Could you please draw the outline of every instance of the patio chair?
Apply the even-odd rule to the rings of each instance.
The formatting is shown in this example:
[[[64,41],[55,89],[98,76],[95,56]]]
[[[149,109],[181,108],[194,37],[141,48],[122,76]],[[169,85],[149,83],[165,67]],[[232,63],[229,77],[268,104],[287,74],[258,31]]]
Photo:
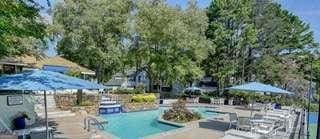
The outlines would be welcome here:
[[[224,98],[220,98],[219,101],[219,105],[224,105],[225,98],[224,100]]]
[[[197,98],[194,98],[194,103],[199,103],[199,97],[195,97]]]
[[[256,120],[260,120],[263,119],[263,115],[259,114],[256,113],[256,115],[255,113],[252,119]]]
[[[252,125],[249,117],[241,117],[239,118],[238,119],[236,130],[237,128],[237,130],[252,131]]]
[[[272,138],[272,136],[275,136],[279,130],[283,128],[282,126],[277,126],[274,124],[259,124],[259,126],[255,126],[253,129],[253,132],[263,135],[266,138]]]
[[[210,104],[214,104],[215,99],[214,98],[210,98]]]
[[[264,137],[260,135],[255,133],[250,132],[242,131],[231,129],[226,131],[225,132],[224,134],[226,135],[222,138],[225,139],[261,139]]]
[[[219,105],[220,103],[220,101],[217,97],[215,100],[214,98],[214,103],[215,105]]]
[[[229,99],[228,101],[228,105],[233,105],[233,99]]]
[[[237,113],[229,113],[229,119],[230,121],[229,126],[229,130],[232,126],[233,124],[236,128],[237,127],[238,121],[238,117]]]

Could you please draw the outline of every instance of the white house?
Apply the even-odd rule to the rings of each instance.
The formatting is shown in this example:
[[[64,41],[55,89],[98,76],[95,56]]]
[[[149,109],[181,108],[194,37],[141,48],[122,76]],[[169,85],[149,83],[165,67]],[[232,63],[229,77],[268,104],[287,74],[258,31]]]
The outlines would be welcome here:
[[[132,69],[130,70],[129,70],[124,73],[118,73],[112,76],[112,78],[106,83],[105,84],[106,87],[111,90],[115,90],[119,88],[132,89],[138,86],[139,85],[143,85],[146,90],[150,89],[149,88],[149,80],[145,71],[137,71],[133,69]]]

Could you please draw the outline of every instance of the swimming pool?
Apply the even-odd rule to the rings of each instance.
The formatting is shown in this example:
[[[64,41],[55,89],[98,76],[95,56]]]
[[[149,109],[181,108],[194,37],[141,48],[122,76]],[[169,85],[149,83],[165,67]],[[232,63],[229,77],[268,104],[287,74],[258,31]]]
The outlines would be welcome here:
[[[174,126],[161,123],[157,122],[158,116],[167,108],[161,108],[157,110],[156,110],[137,112],[125,113],[106,115],[102,115],[100,116],[108,121],[108,123],[106,126],[105,131],[114,135],[122,139],[137,139],[145,137],[150,135],[168,131],[171,130],[179,128],[179,127]],[[202,116],[202,117],[207,118],[212,117],[217,115],[217,113],[212,112],[208,112],[207,113],[206,108],[193,108],[192,110],[199,112]]]

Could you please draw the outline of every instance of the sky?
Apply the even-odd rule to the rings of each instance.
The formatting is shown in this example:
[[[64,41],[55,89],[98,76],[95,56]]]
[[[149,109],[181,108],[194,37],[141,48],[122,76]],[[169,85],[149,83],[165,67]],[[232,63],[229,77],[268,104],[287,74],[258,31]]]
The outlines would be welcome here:
[[[300,17],[301,20],[310,25],[311,29],[314,33],[315,38],[316,42],[320,43],[320,0],[274,0],[279,2],[282,6],[285,9]],[[187,0],[167,0],[167,1],[170,5],[177,6],[186,7],[187,3]],[[210,4],[211,0],[197,0],[198,7],[205,8]],[[56,55],[54,47],[53,46],[57,43],[49,43],[49,49],[46,53],[47,55],[52,56]],[[39,1],[39,3],[45,7],[47,7],[47,3],[46,0],[37,0],[35,1]],[[47,18],[49,18],[47,14],[43,14],[46,12],[42,11],[43,15]],[[55,0],[49,0],[54,3]]]

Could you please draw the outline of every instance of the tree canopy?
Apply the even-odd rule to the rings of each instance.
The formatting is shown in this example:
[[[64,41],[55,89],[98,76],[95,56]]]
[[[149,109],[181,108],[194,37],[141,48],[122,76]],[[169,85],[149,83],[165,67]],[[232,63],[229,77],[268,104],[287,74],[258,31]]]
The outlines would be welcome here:
[[[61,32],[62,38],[58,45],[58,52],[68,59],[97,70],[98,76],[100,81],[109,77],[117,71],[121,65],[122,59],[125,53],[123,40],[127,35],[127,21],[129,14],[131,4],[131,0],[118,0],[114,1],[108,0],[92,0],[88,1],[70,0],[65,0],[64,2],[57,5],[54,14],[54,25],[56,26],[57,30]]]
[[[314,48],[318,45],[314,41],[313,34],[308,25],[303,22],[296,16],[286,10],[282,9],[280,5],[267,0],[263,1],[247,0],[214,0],[206,11],[209,19],[209,27],[207,31],[207,36],[213,43],[213,48],[203,65],[206,73],[213,75],[219,82],[221,88],[227,85],[236,84],[245,81],[249,81],[258,80],[262,82],[278,85],[286,88],[294,80],[300,80],[305,78],[304,69],[305,62],[301,62],[301,57],[311,54],[309,50]]]
[[[151,82],[154,82],[159,85],[162,84],[171,84],[176,82],[185,83],[201,78],[203,74],[200,65],[201,60],[205,58],[209,45],[209,43],[205,36],[205,31],[207,27],[207,19],[205,13],[198,8],[194,2],[189,2],[189,6],[184,10],[175,7],[171,7],[163,1],[156,0],[152,1],[143,0],[137,3],[136,26],[136,32],[139,37],[138,41],[139,45],[137,47],[133,46],[132,51],[128,52],[133,54],[134,63],[138,63],[139,67],[145,69]]]
[[[58,53],[71,60],[98,71],[98,77],[102,77],[101,81],[109,79],[114,73],[133,68],[146,71],[151,82],[150,89],[155,85],[169,85],[178,82],[186,85],[201,78],[205,75],[211,75],[218,83],[221,91],[227,86],[255,80],[280,86],[298,92],[305,92],[307,75],[309,72],[307,58],[318,50],[318,44],[314,42],[313,34],[308,25],[291,13],[283,9],[280,5],[269,0],[214,0],[207,9],[199,9],[195,1],[190,0],[186,8],[169,6],[165,0],[94,0],[88,1],[66,0],[55,8],[54,17],[54,24],[62,38],[58,46]]]
[[[205,32],[207,25],[207,18],[204,11],[198,9],[194,2],[189,2],[189,7],[185,10],[175,7],[169,6],[165,1],[153,0],[129,1],[131,0],[104,1],[100,0],[86,1],[67,0],[63,3],[59,4],[56,9],[54,18],[55,24],[62,34],[62,39],[59,43],[58,49],[59,53],[68,58],[79,63],[96,69],[100,67],[107,74],[111,75],[123,68],[135,67],[146,71],[150,80],[158,83],[162,82],[165,84],[179,81],[184,82],[192,81],[194,79],[199,79],[203,73],[200,67],[200,61],[206,57],[207,48],[209,43],[205,36]]]
[[[38,4],[30,0],[23,1],[21,0],[4,0],[0,2],[0,57],[7,56],[25,54],[38,54],[43,46],[43,40],[46,35],[46,26],[39,14],[39,8],[40,8]]]

